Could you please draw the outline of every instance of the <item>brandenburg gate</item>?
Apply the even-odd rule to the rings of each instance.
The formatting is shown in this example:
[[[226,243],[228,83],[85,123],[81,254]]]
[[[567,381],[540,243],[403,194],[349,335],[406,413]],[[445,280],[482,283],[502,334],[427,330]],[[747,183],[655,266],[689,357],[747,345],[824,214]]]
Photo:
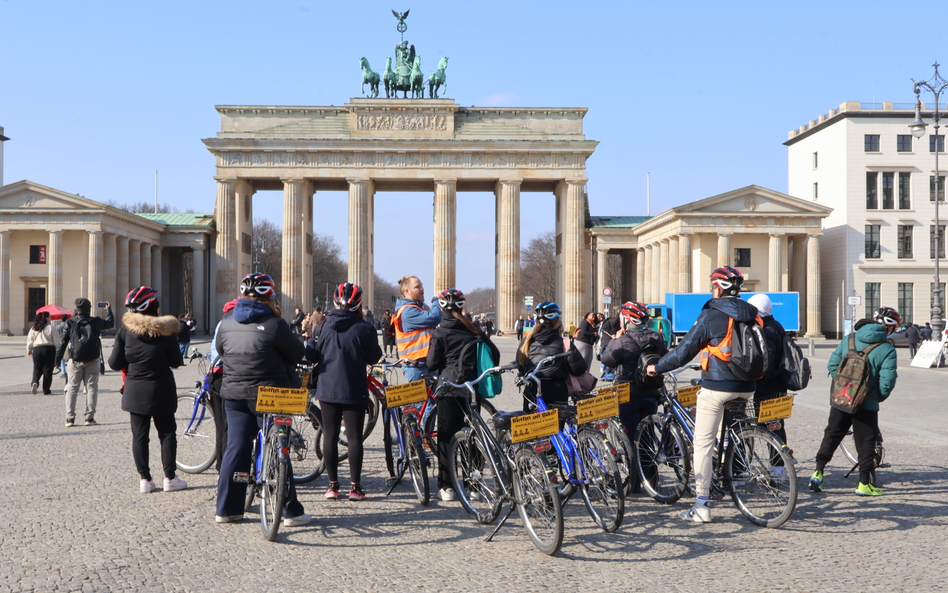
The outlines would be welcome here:
[[[223,304],[234,297],[240,276],[252,271],[252,199],[255,191],[283,190],[283,218],[281,303],[289,316],[296,305],[312,307],[312,245],[314,196],[320,191],[348,191],[348,280],[364,287],[367,303],[373,303],[374,201],[376,191],[428,192],[433,195],[434,286],[426,292],[430,296],[456,283],[456,192],[493,192],[495,196],[495,278],[497,327],[511,331],[520,310],[520,192],[550,192],[555,197],[557,261],[556,298],[564,310],[565,321],[581,321],[591,283],[584,265],[586,162],[599,143],[583,136],[584,108],[462,107],[449,99],[357,99],[342,106],[216,106],[222,121],[218,136],[203,141],[216,158],[217,196],[215,214],[218,233],[210,287],[213,309],[219,317]],[[404,253],[404,274],[416,272],[414,253]],[[400,230],[413,235],[427,231],[419,223]]]

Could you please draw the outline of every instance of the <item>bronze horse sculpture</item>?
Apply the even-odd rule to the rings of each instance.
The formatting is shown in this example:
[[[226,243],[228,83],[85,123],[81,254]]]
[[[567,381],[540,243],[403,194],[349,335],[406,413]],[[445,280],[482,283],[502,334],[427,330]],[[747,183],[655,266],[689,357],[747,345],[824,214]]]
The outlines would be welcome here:
[[[370,84],[370,97],[374,98],[378,97],[379,91],[380,75],[376,72],[372,71],[368,60],[363,56],[360,60],[360,64],[362,71],[362,88],[361,92],[364,93],[364,84]]]

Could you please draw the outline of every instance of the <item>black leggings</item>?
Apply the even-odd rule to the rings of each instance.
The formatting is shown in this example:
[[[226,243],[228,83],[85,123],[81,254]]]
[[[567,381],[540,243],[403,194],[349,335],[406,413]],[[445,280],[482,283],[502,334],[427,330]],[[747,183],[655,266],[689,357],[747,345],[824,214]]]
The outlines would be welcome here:
[[[348,446],[348,458],[350,470],[350,481],[354,484],[360,484],[363,459],[363,428],[366,412],[366,404],[336,404],[325,402],[320,402],[320,407],[323,425],[323,452],[326,463],[326,471],[330,482],[338,482],[338,441],[343,419],[346,425],[346,435]]]
[[[176,441],[176,426],[174,414],[152,416],[145,414],[130,413],[130,420],[132,435],[132,451],[136,467],[142,479],[152,480],[149,465],[149,443],[150,421],[153,420],[159,437],[163,470],[165,477],[170,479],[175,477]]]
[[[32,383],[39,383],[42,377],[42,390],[43,394],[49,395],[51,392],[52,372],[54,367],[55,353],[55,347],[51,345],[35,346],[32,352],[33,362],[34,366],[33,370]]]

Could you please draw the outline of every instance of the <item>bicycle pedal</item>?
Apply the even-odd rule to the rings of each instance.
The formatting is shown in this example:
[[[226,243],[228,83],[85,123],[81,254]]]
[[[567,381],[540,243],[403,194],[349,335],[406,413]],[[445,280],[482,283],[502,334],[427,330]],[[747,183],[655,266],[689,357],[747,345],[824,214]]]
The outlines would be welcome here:
[[[385,481],[385,485],[388,489],[389,488],[393,487],[397,482],[395,478],[387,478]]]
[[[234,482],[243,483],[250,483],[250,474],[241,472],[235,472],[232,479]]]

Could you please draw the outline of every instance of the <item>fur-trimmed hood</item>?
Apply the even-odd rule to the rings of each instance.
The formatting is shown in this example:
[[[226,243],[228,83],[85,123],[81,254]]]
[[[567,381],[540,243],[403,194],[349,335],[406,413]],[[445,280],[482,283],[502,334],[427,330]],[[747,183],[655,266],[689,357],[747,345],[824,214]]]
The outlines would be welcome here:
[[[168,315],[159,317],[129,312],[123,316],[123,322],[127,330],[135,334],[140,338],[146,337],[151,338],[166,336],[173,336],[177,334],[179,330],[179,322],[174,316]]]

